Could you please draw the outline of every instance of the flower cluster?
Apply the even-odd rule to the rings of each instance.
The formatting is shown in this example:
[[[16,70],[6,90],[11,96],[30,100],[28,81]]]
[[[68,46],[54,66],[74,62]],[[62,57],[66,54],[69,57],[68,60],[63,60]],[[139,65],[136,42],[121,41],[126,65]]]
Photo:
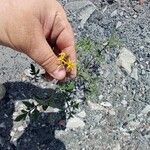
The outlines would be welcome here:
[[[69,57],[66,53],[63,52],[59,54],[58,58],[59,62],[60,60],[61,62],[64,66],[66,68],[67,72],[71,72],[75,66],[75,64],[71,61]]]

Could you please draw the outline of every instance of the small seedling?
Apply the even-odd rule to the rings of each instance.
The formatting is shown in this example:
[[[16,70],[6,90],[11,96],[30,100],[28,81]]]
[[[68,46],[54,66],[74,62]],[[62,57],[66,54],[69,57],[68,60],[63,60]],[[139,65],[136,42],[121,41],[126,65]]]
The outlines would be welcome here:
[[[107,47],[112,48],[116,47],[120,47],[121,45],[121,43],[118,37],[113,34],[108,40],[107,43]]]
[[[88,38],[84,38],[80,40],[77,44],[77,49],[80,48],[84,49],[86,51],[91,51],[94,47],[94,42],[91,42],[93,41]]]
[[[67,117],[65,118],[69,119],[69,118],[74,116],[76,112],[76,111],[79,107],[79,103],[77,102],[73,99],[73,95],[75,95],[76,91],[77,84],[81,83],[84,88],[84,92],[89,96],[93,94],[91,94],[92,91],[94,95],[95,94],[97,93],[96,87],[97,89],[96,82],[97,80],[94,79],[94,72],[91,73],[91,63],[94,59],[94,64],[97,63],[97,64],[101,63],[97,60],[101,57],[101,53],[99,53],[100,48],[99,50],[96,43],[95,45],[94,42],[87,38],[85,38],[80,41],[77,45],[78,48],[82,49],[81,54],[78,58],[79,60],[78,71],[78,75],[76,80],[74,81],[70,81],[63,83],[58,83],[57,86],[55,93],[51,94],[51,96],[47,99],[35,96],[34,99],[36,101],[36,105],[34,102],[29,102],[25,101],[22,103],[26,106],[26,110],[21,110],[22,113],[16,119],[16,121],[25,120],[27,116],[28,117],[35,119],[37,119],[40,114],[38,107],[42,107],[45,112],[49,107],[53,107],[53,104],[61,100],[66,104],[61,108],[59,108],[61,112],[65,113]],[[65,68],[67,72],[71,72],[74,68],[76,64],[70,60],[69,56],[65,53],[64,54],[63,52],[58,55],[58,59]],[[35,76],[35,80],[38,78],[39,74],[39,70],[36,70],[34,65],[32,63],[31,65],[31,74]],[[87,56],[91,55],[90,59],[93,59],[91,60],[87,59]],[[112,43],[112,40],[110,40],[110,43]]]
[[[77,110],[79,107],[79,103],[78,103],[72,99],[71,94],[75,89],[75,82],[73,81],[69,81],[68,83],[64,84],[60,84],[56,90],[57,90],[56,92],[51,95],[48,99],[44,99],[37,96],[34,97],[35,100],[37,104],[33,103],[35,102],[23,101],[23,103],[26,107],[26,109],[21,110],[22,113],[14,120],[18,122],[19,121],[24,120],[28,117],[32,118],[33,120],[37,120],[38,116],[39,118],[40,113],[38,109],[38,107],[42,107],[43,110],[46,111],[48,107],[53,107],[54,106],[56,101],[60,101],[62,99],[64,100],[66,105],[62,108],[61,107],[60,112],[62,112],[66,114],[67,118],[68,119],[73,116],[76,112],[76,108]]]
[[[31,69],[30,74],[34,76],[34,78],[33,79],[37,82],[39,75],[38,75],[40,71],[40,69],[36,70],[35,66],[32,64],[30,66]]]

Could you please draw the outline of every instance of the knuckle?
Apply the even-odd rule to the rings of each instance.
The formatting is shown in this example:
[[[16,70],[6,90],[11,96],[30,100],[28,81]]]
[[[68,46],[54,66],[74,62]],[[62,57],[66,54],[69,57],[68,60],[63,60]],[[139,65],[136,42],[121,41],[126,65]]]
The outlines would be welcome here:
[[[47,69],[52,72],[56,69],[56,66],[60,64],[57,58],[54,54],[49,55],[46,59],[45,57],[44,61],[41,63],[41,66],[47,70]]]

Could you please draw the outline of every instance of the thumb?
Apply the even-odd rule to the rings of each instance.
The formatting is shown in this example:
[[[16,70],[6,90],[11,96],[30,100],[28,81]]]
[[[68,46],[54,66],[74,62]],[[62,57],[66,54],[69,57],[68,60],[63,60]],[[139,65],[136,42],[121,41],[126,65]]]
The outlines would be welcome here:
[[[48,43],[47,42],[45,38],[45,37],[43,38],[38,40],[34,46],[27,55],[31,58],[46,70],[47,73],[54,78],[58,80],[61,80],[65,78],[66,74],[65,68],[63,67],[61,63],[58,59],[58,58],[54,53],[52,49]]]

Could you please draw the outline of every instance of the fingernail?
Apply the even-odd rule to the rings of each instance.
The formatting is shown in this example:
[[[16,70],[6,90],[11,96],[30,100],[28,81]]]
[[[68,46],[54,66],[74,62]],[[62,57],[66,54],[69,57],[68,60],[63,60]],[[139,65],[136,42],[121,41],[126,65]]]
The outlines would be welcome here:
[[[66,74],[66,72],[64,68],[59,68],[57,69],[52,73],[49,74],[54,78],[58,80],[61,80],[65,78]]]

